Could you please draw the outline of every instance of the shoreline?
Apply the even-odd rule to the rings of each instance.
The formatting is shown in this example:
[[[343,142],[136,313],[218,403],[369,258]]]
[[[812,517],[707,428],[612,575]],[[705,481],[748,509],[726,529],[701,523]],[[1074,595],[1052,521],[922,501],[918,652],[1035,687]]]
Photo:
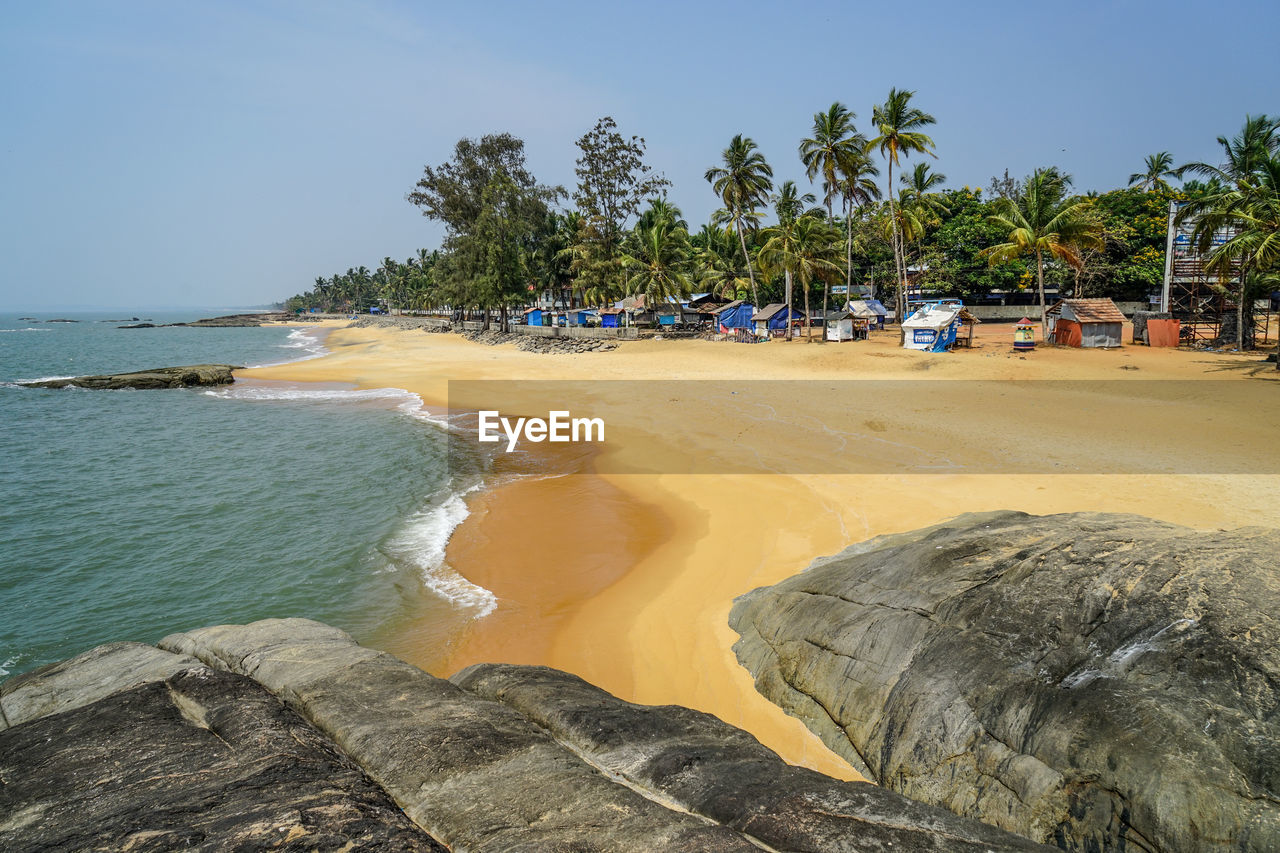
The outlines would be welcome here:
[[[1038,514],[1077,510],[1133,512],[1202,529],[1254,523],[1280,527],[1280,478],[1270,475],[1052,475],[935,474],[911,475],[838,474],[636,475],[595,471],[597,461],[576,460],[583,472],[499,482],[469,497],[470,515],[455,529],[447,550],[450,565],[469,580],[494,591],[507,607],[462,629],[441,653],[439,632],[423,622],[430,614],[412,612],[377,639],[382,647],[441,676],[481,659],[542,664],[572,672],[631,702],[692,706],[748,730],[787,761],[848,779],[858,776],[799,722],[762,697],[731,651],[737,637],[726,622],[733,597],[800,572],[816,557],[837,552],[852,542],[944,521],[965,511],[1016,509]],[[330,331],[331,352],[322,358],[244,372],[252,378],[349,382],[359,388],[398,386],[418,394],[429,407],[448,403],[448,378],[689,378],[720,374],[726,366],[772,378],[812,378],[818,365],[824,378],[919,378],[923,363],[933,379],[971,379],[975,368],[994,379],[1050,378],[1069,368],[1069,378],[1115,379],[1117,363],[1133,363],[1149,379],[1214,379],[1222,364],[1202,364],[1203,354],[1128,348],[1118,353],[1042,350],[1026,360],[1006,356],[999,343],[951,356],[905,355],[888,341],[813,347],[800,343],[755,347],[680,341],[630,343],[613,352],[576,356],[537,355],[461,341],[455,336],[366,328]],[[979,412],[981,432],[1001,429],[1003,411]],[[690,431],[705,448],[704,429],[716,437],[722,423],[690,424]],[[1245,366],[1245,357],[1213,353],[1214,361]],[[671,437],[652,436],[652,448],[671,447]],[[700,371],[690,366],[692,352],[709,362]],[[829,369],[833,359],[849,360],[846,371]],[[818,405],[815,416],[840,417]]]

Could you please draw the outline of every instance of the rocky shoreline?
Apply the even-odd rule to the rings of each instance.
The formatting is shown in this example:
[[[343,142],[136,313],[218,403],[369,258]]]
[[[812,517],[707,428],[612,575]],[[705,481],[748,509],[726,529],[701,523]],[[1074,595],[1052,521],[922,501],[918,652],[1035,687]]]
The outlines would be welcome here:
[[[698,711],[628,704],[570,675],[541,667],[478,665],[443,681],[385,654],[361,647],[343,632],[309,620],[289,619],[203,629],[170,636],[156,646],[116,643],[0,683],[0,848],[11,851],[263,847],[305,850],[636,851],[863,851],[867,850],[1022,851],[1045,849],[1024,839],[866,783],[847,783],[787,765],[747,734]]]

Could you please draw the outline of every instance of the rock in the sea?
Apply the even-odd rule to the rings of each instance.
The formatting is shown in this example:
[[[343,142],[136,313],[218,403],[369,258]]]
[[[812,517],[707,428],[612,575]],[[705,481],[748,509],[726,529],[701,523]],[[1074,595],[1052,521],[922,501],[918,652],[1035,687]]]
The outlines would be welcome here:
[[[967,516],[921,531],[871,540],[816,563],[800,575],[740,597],[729,619],[742,638],[734,647],[762,693],[799,718],[870,777],[910,796],[1073,851],[1266,851],[1280,849],[1280,575],[1274,569],[1280,531],[1256,529],[1206,533],[1130,515],[1078,514],[1038,517],[1009,512]]]
[[[243,367],[228,365],[203,364],[190,366],[159,368],[119,374],[98,375],[20,383],[26,387],[59,389],[70,386],[102,390],[145,389],[176,388],[194,386],[214,386],[234,383],[233,371]]]
[[[358,646],[346,633],[309,620],[291,619],[203,629],[167,637],[159,649],[132,643],[113,644],[0,684],[0,707],[10,718],[0,730],[0,850],[154,850],[190,846],[208,849],[430,850],[535,851],[586,853],[697,851],[1026,851],[1046,849],[1018,837],[867,784],[842,782],[786,764],[746,733],[688,708],[632,706],[570,675],[538,667],[479,665],[446,682],[382,653]]]

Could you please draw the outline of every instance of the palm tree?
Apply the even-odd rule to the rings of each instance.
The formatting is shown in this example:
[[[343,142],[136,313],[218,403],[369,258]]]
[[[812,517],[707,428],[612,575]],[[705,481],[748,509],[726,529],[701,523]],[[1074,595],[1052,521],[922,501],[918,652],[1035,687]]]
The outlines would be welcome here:
[[[946,182],[946,175],[932,171],[928,163],[917,163],[911,173],[901,175],[899,179],[903,186],[899,199],[902,233],[904,240],[904,265],[906,264],[905,243],[922,239],[928,227],[936,226],[941,220],[941,216],[949,212],[949,207],[938,194],[930,191]]]
[[[1145,171],[1131,174],[1128,184],[1132,186],[1136,184],[1141,191],[1148,192],[1159,190],[1169,190],[1170,186],[1164,177],[1179,177],[1178,173],[1173,167],[1173,161],[1169,152],[1164,151],[1149,155],[1145,159]]]
[[[853,124],[855,114],[842,104],[837,102],[831,105],[826,112],[814,114],[812,137],[803,139],[799,146],[799,156],[806,170],[806,178],[811,182],[820,174],[823,180],[824,198],[829,222],[833,220],[833,200],[840,195],[840,181],[849,171],[848,167],[867,144],[865,137],[857,133]]]
[[[843,209],[846,220],[846,246],[847,292],[852,293],[853,224],[855,212],[881,197],[881,192],[874,179],[880,174],[878,169],[864,150],[845,165],[845,172],[840,181],[840,189],[843,201]]]
[[[788,180],[782,183],[777,194],[773,195],[770,200],[774,205],[774,210],[779,222],[793,220],[806,213],[806,207],[813,205],[816,201],[816,197],[811,193],[800,194],[794,181]]]
[[[981,252],[992,264],[1012,260],[1024,254],[1032,254],[1036,257],[1043,340],[1047,331],[1047,311],[1044,292],[1044,257],[1046,253],[1075,266],[1081,262],[1075,247],[1096,241],[1096,223],[1085,215],[1089,205],[1087,201],[1067,196],[1071,176],[1063,175],[1055,168],[1039,169],[1028,179],[1016,199],[999,198],[992,203],[996,213],[989,218],[990,222],[1008,231],[1007,242],[990,247]]]
[[[1244,217],[1244,211],[1252,206],[1254,222],[1265,222],[1266,192],[1268,165],[1280,152],[1280,118],[1248,115],[1241,132],[1231,139],[1221,136],[1217,140],[1223,149],[1224,161],[1219,167],[1200,162],[1189,163],[1176,170],[1178,178],[1188,172],[1208,177],[1211,187],[1207,194],[1184,205],[1178,215],[1179,223],[1193,217],[1198,220],[1192,238],[1206,251],[1218,230],[1233,227],[1259,234],[1256,223],[1251,227]],[[1233,247],[1226,252],[1226,243],[1213,253],[1205,267],[1225,280],[1231,276],[1233,260],[1239,267],[1239,295],[1237,299],[1237,347],[1242,350],[1245,346],[1244,309],[1246,301],[1247,271],[1253,262],[1264,262],[1266,256],[1250,258],[1251,239],[1238,242],[1227,240]],[[1253,249],[1254,254],[1266,244],[1264,240]],[[1264,272],[1267,268],[1254,266],[1255,271]]]
[[[638,225],[629,237],[620,256],[624,267],[631,272],[627,285],[628,295],[645,297],[646,306],[655,310],[658,305],[687,298],[692,290],[690,274],[690,246],[687,231],[676,225],[671,217],[660,211],[648,225]]]
[[[760,251],[761,264],[767,268],[781,269],[785,274],[788,318],[787,339],[791,339],[791,297],[793,280],[798,280],[804,289],[806,319],[809,315],[809,286],[816,277],[826,281],[833,275],[841,272],[834,260],[838,255],[836,231],[820,217],[809,215],[781,223],[764,231],[765,242]],[[807,337],[812,327],[806,324]]]
[[[898,312],[899,322],[904,316],[905,304],[906,273],[893,196],[893,167],[899,163],[899,158],[915,152],[933,155],[934,141],[919,129],[936,123],[935,117],[909,105],[915,91],[891,88],[886,102],[873,108],[873,119],[878,135],[869,141],[868,150],[877,148],[888,163],[888,197],[894,237],[893,242],[898,279]]]
[[[743,266],[732,230],[708,223],[691,239],[695,246],[694,256],[696,267],[696,276],[700,286],[720,298],[743,299],[750,296],[750,281]]]
[[[772,187],[772,170],[752,139],[738,135],[734,136],[729,145],[722,154],[723,166],[709,168],[704,175],[731,214],[737,231],[751,284],[753,299],[758,305],[758,293],[746,244],[743,223],[744,216],[754,212],[755,208],[764,204]]]

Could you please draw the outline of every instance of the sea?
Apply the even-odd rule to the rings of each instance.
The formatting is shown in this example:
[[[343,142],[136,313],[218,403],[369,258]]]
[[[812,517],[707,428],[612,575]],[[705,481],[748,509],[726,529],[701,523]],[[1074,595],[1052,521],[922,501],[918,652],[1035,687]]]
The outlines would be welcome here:
[[[445,564],[445,544],[467,513],[465,495],[482,484],[484,471],[447,464],[450,425],[407,390],[243,381],[218,389],[133,390],[31,389],[17,382],[199,363],[259,366],[323,355],[323,334],[313,328],[118,328],[135,322],[172,323],[232,312],[225,309],[196,312],[119,312],[0,315],[0,679],[78,654],[101,643],[124,640],[154,642],[173,631],[273,617],[306,616],[343,628],[363,642],[386,635],[398,621],[423,612],[423,601],[461,621],[484,616],[497,605],[491,593],[466,581]]]

